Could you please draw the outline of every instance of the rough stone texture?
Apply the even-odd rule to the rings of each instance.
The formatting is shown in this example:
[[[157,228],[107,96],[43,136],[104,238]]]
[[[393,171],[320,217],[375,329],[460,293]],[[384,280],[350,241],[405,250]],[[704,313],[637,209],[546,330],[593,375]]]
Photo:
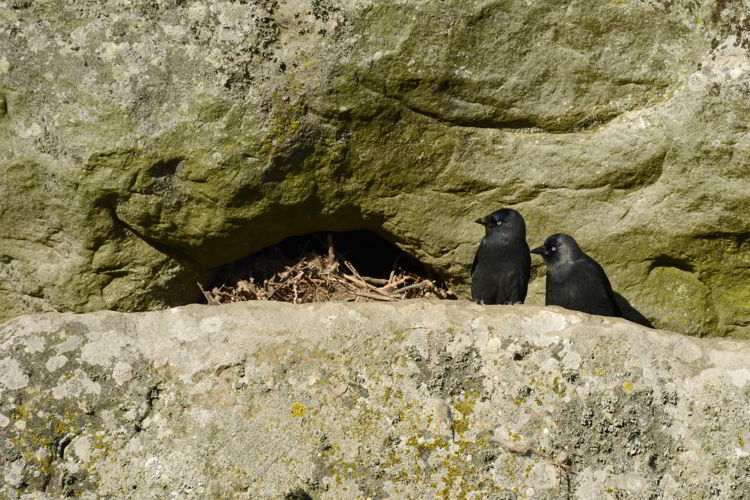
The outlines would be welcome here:
[[[85,498],[278,498],[299,487],[316,498],[594,498],[745,499],[750,497],[750,343],[744,340],[698,339],[643,327],[621,320],[534,306],[479,306],[472,303],[418,300],[386,305],[333,303],[304,306],[255,302],[216,307],[196,305],[156,312],[27,315],[0,325],[0,497],[11,498],[70,495]]]
[[[604,265],[618,291],[658,326],[696,335],[750,336],[750,57],[750,11],[742,1],[479,1],[255,0],[228,2],[170,0],[39,2],[0,0],[0,318],[30,311],[144,310],[195,301],[197,281],[211,278],[212,269],[291,235],[320,230],[373,229],[407,250],[466,293],[470,261],[482,231],[470,220],[502,206],[512,206],[525,214],[532,246],[554,232],[569,232]],[[530,302],[542,303],[543,271],[537,263]]]

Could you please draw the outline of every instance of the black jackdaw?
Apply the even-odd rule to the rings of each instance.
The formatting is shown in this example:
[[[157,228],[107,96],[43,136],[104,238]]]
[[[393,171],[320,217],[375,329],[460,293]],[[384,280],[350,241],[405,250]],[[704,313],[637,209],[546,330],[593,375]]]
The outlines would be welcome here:
[[[486,232],[475,255],[471,270],[472,278],[472,299],[481,304],[508,304],[523,303],[527,293],[531,261],[526,235],[524,218],[517,211],[505,208],[478,219],[474,222],[484,225]]]
[[[547,267],[545,305],[555,305],[592,314],[621,317],[623,316],[617,305],[611,285],[603,269],[597,262],[582,251],[574,239],[568,235],[560,233],[548,237],[542,246],[532,249],[531,252],[542,256]]]

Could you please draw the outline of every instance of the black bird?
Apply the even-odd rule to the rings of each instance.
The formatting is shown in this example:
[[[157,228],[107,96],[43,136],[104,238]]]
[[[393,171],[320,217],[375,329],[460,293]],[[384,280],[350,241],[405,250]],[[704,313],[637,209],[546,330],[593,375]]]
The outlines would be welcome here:
[[[508,304],[523,303],[526,297],[530,272],[531,259],[526,238],[525,223],[521,214],[514,210],[505,208],[494,212],[484,217],[475,220],[475,222],[483,225],[486,232],[475,255],[471,270],[472,276],[472,299],[481,304]]]
[[[547,267],[545,305],[555,305],[592,314],[621,317],[622,314],[615,300],[615,296],[610,283],[603,269],[597,262],[582,251],[574,239],[568,235],[560,233],[548,237],[542,246],[532,249],[531,252],[542,256]]]

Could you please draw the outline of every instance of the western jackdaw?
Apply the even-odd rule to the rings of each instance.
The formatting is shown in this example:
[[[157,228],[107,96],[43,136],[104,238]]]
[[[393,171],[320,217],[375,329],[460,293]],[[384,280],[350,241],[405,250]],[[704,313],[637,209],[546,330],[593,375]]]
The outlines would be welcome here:
[[[542,246],[532,249],[531,252],[542,256],[547,267],[545,305],[555,305],[592,314],[621,317],[623,316],[617,305],[611,285],[602,267],[593,259],[583,252],[572,237],[561,232],[548,237]]]
[[[516,210],[504,208],[474,221],[485,226],[485,234],[475,255],[471,270],[472,276],[472,300],[482,304],[508,304],[523,303],[526,297],[530,272],[531,259],[527,242],[524,219]]]

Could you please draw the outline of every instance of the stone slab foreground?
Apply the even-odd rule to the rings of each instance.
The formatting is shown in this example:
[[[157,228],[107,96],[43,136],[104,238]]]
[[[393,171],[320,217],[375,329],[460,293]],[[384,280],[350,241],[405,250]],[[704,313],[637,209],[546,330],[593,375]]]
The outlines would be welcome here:
[[[618,320],[535,306],[480,306],[466,302],[409,301],[395,304],[328,303],[312,305],[244,303],[218,307],[192,306],[150,313],[43,314],[16,318],[0,325],[0,498],[279,498],[302,489],[314,498],[748,498],[750,494],[750,341],[691,338]]]

